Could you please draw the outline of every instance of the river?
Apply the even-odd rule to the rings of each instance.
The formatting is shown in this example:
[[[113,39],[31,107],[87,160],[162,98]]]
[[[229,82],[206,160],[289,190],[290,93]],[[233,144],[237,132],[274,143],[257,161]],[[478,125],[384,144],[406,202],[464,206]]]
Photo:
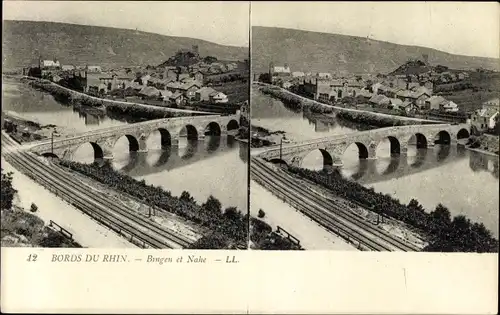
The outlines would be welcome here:
[[[247,210],[247,173],[248,148],[247,144],[237,141],[231,136],[206,136],[204,140],[194,141],[181,138],[178,147],[173,147],[169,150],[161,150],[159,132],[152,134],[147,140],[148,152],[143,153],[129,152],[127,138],[123,137],[119,139],[113,150],[113,164],[115,168],[139,180],[144,179],[146,183],[162,187],[176,195],[180,195],[185,189],[201,204],[211,195],[220,200],[223,207],[235,206],[245,214]],[[82,132],[121,125],[138,120],[133,117],[112,118],[103,111],[90,111],[56,101],[51,95],[34,89],[26,85],[10,80],[5,80],[2,86],[2,110],[15,112],[17,115],[44,125],[51,124],[58,126],[60,131],[69,133]],[[88,163],[93,161],[93,150],[90,144],[84,144],[74,153],[74,161]]]
[[[347,149],[342,158],[344,165],[341,171],[344,175],[378,191],[390,195],[407,204],[413,198],[417,199],[429,212],[440,203],[448,207],[452,215],[464,214],[474,222],[482,222],[497,238],[499,233],[499,163],[498,158],[469,150],[455,145],[437,145],[428,149],[418,149],[414,146],[409,146],[407,156],[391,158],[389,141],[385,140],[377,147],[377,160],[359,160],[357,147],[354,143]],[[289,110],[280,101],[253,90],[251,104],[252,124],[271,130],[284,130],[288,138],[297,141],[318,138],[330,135],[355,132],[363,127],[330,118]],[[322,169],[324,159],[318,150],[310,153],[304,158],[302,166],[311,169]]]

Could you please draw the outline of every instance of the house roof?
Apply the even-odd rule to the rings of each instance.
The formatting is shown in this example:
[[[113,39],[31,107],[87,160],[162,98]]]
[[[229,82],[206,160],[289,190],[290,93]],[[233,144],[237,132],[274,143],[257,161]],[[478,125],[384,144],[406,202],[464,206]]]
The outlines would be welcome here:
[[[405,108],[412,105],[412,103],[410,101],[406,100],[407,101],[403,101],[399,106],[400,107]]]
[[[152,96],[157,95],[159,94],[159,90],[154,87],[150,86],[144,86],[139,92],[139,94],[148,96]]]
[[[159,92],[163,98],[165,98],[170,97],[173,93],[171,91],[165,90],[159,90]]]
[[[168,98],[172,99],[176,99],[180,97],[182,97],[182,93],[181,93],[178,91],[176,92],[169,96],[171,97]]]
[[[172,82],[170,82],[166,84],[166,87],[176,89],[180,89],[180,88],[182,85],[182,83],[174,81]]]
[[[198,83],[190,82],[186,82],[188,83],[181,84],[178,89],[183,90],[187,90],[192,87],[195,87],[199,89],[202,86]]]
[[[390,103],[391,104],[397,106],[399,106],[403,104],[403,101],[399,99],[395,98],[391,98],[389,99]]]
[[[218,91],[216,91],[211,93],[208,95],[213,97],[216,96],[226,97],[228,96],[223,93]]]
[[[446,101],[446,99],[441,96],[431,96],[430,98],[425,101],[431,103],[429,104],[435,105],[440,104]]]
[[[445,108],[457,108],[458,106],[457,104],[452,101],[448,100],[443,101],[445,102],[440,103],[441,105],[442,103]]]
[[[374,95],[369,101],[376,104],[382,104],[387,103],[389,102],[389,98],[388,98],[384,95]]]
[[[199,89],[195,92],[198,93],[208,93],[210,95],[211,93],[216,92],[216,90],[210,87],[203,87]]]
[[[366,90],[362,89],[362,91],[361,89],[357,95],[357,96],[370,97],[370,99],[373,95],[373,94]]]
[[[411,97],[412,93],[411,91],[407,90],[401,90],[397,92],[397,95],[403,97]]]

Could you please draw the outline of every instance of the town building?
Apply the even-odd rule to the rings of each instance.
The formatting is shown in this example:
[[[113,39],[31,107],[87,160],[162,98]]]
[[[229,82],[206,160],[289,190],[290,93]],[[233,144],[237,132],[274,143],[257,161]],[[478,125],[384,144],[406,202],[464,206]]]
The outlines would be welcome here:
[[[441,96],[432,96],[426,100],[425,103],[425,109],[430,110],[436,110],[440,109],[440,105],[446,101],[446,99]]]
[[[375,95],[370,98],[369,103],[374,107],[386,107],[390,104],[390,100],[387,96],[378,94],[380,95]]]
[[[64,71],[71,71],[76,69],[75,66],[71,65],[62,65],[61,70]]]
[[[499,98],[496,98],[483,103],[482,109],[480,109],[475,111],[471,116],[471,124],[480,131],[484,131],[488,129],[492,129],[494,128],[499,116]]]
[[[292,71],[292,77],[297,78],[304,77],[305,75],[305,73],[303,72],[298,71],[294,71],[293,73]]]
[[[317,78],[311,78],[309,79],[305,79],[302,88],[304,94],[317,100],[325,102],[332,101],[336,101],[343,98],[348,96],[352,97],[356,97],[357,93],[359,93],[364,86],[362,82],[359,82],[355,80],[340,79],[324,80]]]
[[[175,103],[177,105],[181,105],[184,100],[184,97],[182,93],[180,92],[175,92],[169,97],[169,101]]]
[[[440,104],[440,110],[446,112],[458,112],[459,110],[458,105],[452,101],[448,100],[446,100]]]
[[[44,69],[57,69],[61,68],[60,62],[59,61],[54,59],[55,60],[43,60],[41,63],[41,68]]]
[[[202,87],[195,92],[195,97],[193,98],[197,101],[206,101],[206,102],[210,101],[210,95],[215,92],[217,92],[217,91],[210,87]]]
[[[487,107],[475,111],[471,117],[471,125],[475,127],[480,131],[485,131],[485,130],[494,128],[498,117],[499,110],[491,107]]]
[[[210,101],[213,103],[228,103],[228,97],[224,93],[215,91],[209,95],[210,97]]]
[[[90,66],[86,66],[86,68],[87,72],[92,73],[101,73],[102,71],[101,67],[99,66],[92,65]]]

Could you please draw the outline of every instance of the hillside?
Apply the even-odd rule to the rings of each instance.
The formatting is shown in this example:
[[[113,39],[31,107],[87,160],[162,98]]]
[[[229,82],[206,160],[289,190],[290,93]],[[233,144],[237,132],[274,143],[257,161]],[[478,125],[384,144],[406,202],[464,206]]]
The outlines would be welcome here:
[[[429,48],[413,46],[408,46],[373,40],[361,37],[279,28],[255,26],[252,29],[252,69],[257,72],[267,71],[270,62],[273,61],[275,65],[281,65],[287,62],[293,71],[329,72],[336,73],[342,72],[347,73],[388,73],[393,71],[410,58],[419,58],[424,54],[428,54],[428,60],[431,65],[443,65],[455,69],[475,69],[481,67],[498,71],[500,67],[500,60],[492,58],[474,57],[455,55]]]
[[[8,21],[3,21],[2,39],[3,67],[7,70],[27,65],[38,59],[39,54],[48,59],[57,58],[63,64],[83,65],[87,64],[97,64],[107,67],[145,65],[156,65],[162,63],[182,48],[189,49],[194,45],[198,45],[200,56],[214,56],[219,59],[232,60],[241,60],[248,59],[248,48],[221,45],[199,39],[168,36],[125,29],[47,22],[23,21]]]

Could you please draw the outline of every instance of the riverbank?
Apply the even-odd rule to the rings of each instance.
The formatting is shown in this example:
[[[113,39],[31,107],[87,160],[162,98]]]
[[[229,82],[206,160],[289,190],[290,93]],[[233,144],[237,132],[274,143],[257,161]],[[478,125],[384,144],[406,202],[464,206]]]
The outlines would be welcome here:
[[[102,107],[121,114],[140,116],[146,118],[153,119],[179,117],[199,115],[204,115],[215,114],[210,112],[206,112],[171,108],[145,104],[135,103],[99,98],[61,86],[53,82],[43,79],[23,77],[20,81],[29,85],[34,88],[42,90],[52,95],[61,101],[73,104],[79,104],[94,107]]]
[[[478,152],[488,155],[499,157],[499,148],[500,142],[499,136],[488,134],[483,134],[480,136],[471,136],[468,141],[466,147],[467,149]]]
[[[50,137],[54,133],[59,134],[60,130],[57,126],[53,125],[43,125],[38,122],[26,119],[22,117],[16,113],[11,111],[2,111],[1,115],[2,125],[2,130],[5,130],[14,140],[20,144],[33,141],[37,141],[46,139]]]
[[[286,137],[286,132],[281,130],[273,131],[267,129],[261,126],[251,125],[251,144],[252,148],[256,148],[267,147],[275,145],[280,143],[281,139],[284,139],[284,143],[288,143],[292,141]]]
[[[440,121],[422,119],[410,117],[398,116],[374,112],[336,106],[321,103],[296,94],[276,86],[260,83],[258,85],[258,90],[263,93],[271,96],[280,100],[288,107],[293,110],[304,110],[306,109],[314,113],[323,114],[334,114],[338,117],[352,122],[369,125],[377,127],[381,127],[405,125],[420,124],[428,124],[443,123]]]

